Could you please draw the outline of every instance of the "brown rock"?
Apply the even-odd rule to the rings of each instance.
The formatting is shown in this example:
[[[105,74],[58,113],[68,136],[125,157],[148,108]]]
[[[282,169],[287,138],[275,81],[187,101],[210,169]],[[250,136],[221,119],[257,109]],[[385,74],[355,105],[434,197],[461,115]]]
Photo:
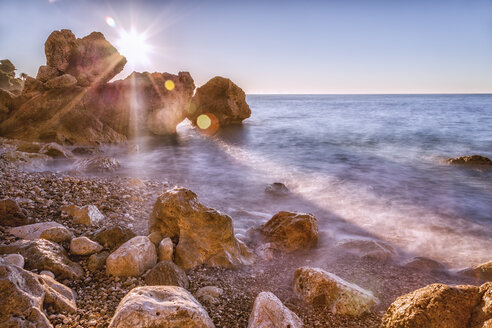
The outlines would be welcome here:
[[[83,158],[76,161],[73,165],[74,169],[80,172],[97,172],[101,173],[108,172],[113,172],[117,171],[120,167],[120,163],[115,159],[111,157],[101,156],[98,156],[90,158]]]
[[[75,36],[71,31],[66,29],[63,29],[59,31],[53,31],[48,38],[45,43],[45,53],[46,57],[47,65],[56,69],[62,72],[64,72],[68,69],[73,52],[76,47],[76,40]]]
[[[106,248],[111,249],[115,249],[117,248],[127,241],[135,237],[135,233],[128,228],[120,226],[104,226],[98,230],[94,233],[92,239],[104,246]]]
[[[27,212],[19,207],[15,200],[8,198],[0,200],[0,221],[1,225],[8,226],[16,226],[25,225],[29,223],[28,217],[27,216]]]
[[[187,276],[185,272],[171,261],[161,261],[156,264],[153,268],[144,275],[144,278],[147,285],[162,285],[179,286],[188,289],[189,287],[189,281]]]
[[[93,272],[104,269],[107,258],[110,254],[109,252],[105,251],[96,254],[92,254],[89,258],[87,263],[89,271]]]
[[[0,245],[0,253],[9,254],[13,254],[17,253],[22,255],[25,260],[25,265],[26,269],[31,270],[35,269],[40,270],[47,270],[53,272],[57,277],[71,279],[76,278],[80,278],[84,272],[80,265],[71,261],[63,247],[50,241],[43,239],[38,239],[36,240],[21,240],[8,245]]]
[[[482,285],[479,291],[481,298],[480,303],[476,306],[472,312],[471,321],[470,319],[469,326],[471,328],[488,328],[492,327],[492,283],[489,282]]]
[[[383,317],[381,327],[396,328],[400,327],[411,328],[458,328],[467,327],[471,317],[472,310],[480,301],[479,287],[473,286],[450,286],[442,284],[432,284],[397,298],[389,307]]]
[[[475,266],[477,267],[469,268],[459,271],[459,273],[469,277],[472,277],[480,281],[480,280],[485,281],[492,281],[492,261]]]
[[[40,149],[40,153],[45,154],[51,157],[58,157],[69,158],[73,157],[73,156],[69,150],[62,146],[56,143],[49,143],[44,146]]]
[[[309,248],[316,246],[318,241],[318,231],[316,218],[312,214],[308,214],[282,211],[273,216],[270,220],[259,228],[260,232],[266,236],[271,242],[275,243],[278,248],[288,251],[292,251]]]
[[[273,293],[267,292],[261,292],[256,298],[254,302],[252,311],[249,318],[248,328],[302,328],[303,326],[302,320],[294,313],[282,304],[282,303]]]
[[[57,222],[49,221],[47,222],[43,222],[27,225],[20,226],[9,229],[9,233],[21,239],[35,240],[41,238],[42,233],[47,229],[54,228],[66,228]]]
[[[95,205],[87,205],[80,207],[72,204],[70,205],[61,207],[60,210],[65,213],[72,217],[74,222],[78,224],[87,225],[95,225],[103,222],[105,218],[104,216],[98,209]]]
[[[492,164],[492,160],[486,157],[479,155],[473,155],[469,156],[464,156],[456,158],[451,158],[446,161],[451,164],[472,165],[484,165],[491,166]]]
[[[383,241],[366,238],[344,238],[337,243],[338,247],[342,248],[350,253],[361,257],[362,258],[367,258],[376,260],[381,261],[388,261],[394,258],[396,253],[393,247],[389,244]]]
[[[103,247],[98,243],[93,241],[86,237],[82,236],[83,237],[77,237],[72,239],[70,243],[70,253],[76,255],[90,255],[98,252],[102,250]]]
[[[13,101],[14,95],[8,91],[3,89],[0,89],[0,122],[1,122],[6,119],[12,110],[13,105]]]
[[[220,126],[224,126],[230,124],[240,123],[251,115],[251,111],[246,101],[246,97],[244,91],[235,84],[229,79],[217,76],[210,80],[204,85],[197,89],[192,101],[187,118],[196,125],[196,121],[199,116],[203,114],[211,114],[217,119]]]
[[[40,81],[29,76],[25,79],[24,83],[24,87],[22,91],[22,95],[26,98],[22,100],[25,101],[28,99],[40,94],[46,90],[43,83]]]
[[[39,67],[38,72],[36,78],[36,80],[43,82],[45,82],[54,78],[60,75],[60,72],[54,67],[52,67],[47,65],[43,65]]]
[[[137,236],[124,243],[117,250],[110,254],[106,261],[106,274],[114,276],[139,276],[156,264],[157,260],[157,255],[155,245],[145,236]]]
[[[172,240],[168,237],[161,240],[158,246],[158,257],[159,261],[172,261],[173,259],[174,246]]]
[[[46,229],[42,231],[39,238],[45,239],[56,243],[62,243],[68,241],[70,241],[73,237],[73,235],[70,230],[63,226],[62,227],[56,226],[55,227],[51,227]]]
[[[74,313],[77,311],[76,300],[76,294],[68,287],[58,282],[51,277],[47,275],[39,275],[40,281],[42,283],[45,290],[45,295],[44,304],[53,306],[55,310],[62,312]]]
[[[77,82],[76,78],[69,74],[63,74],[63,75],[55,77],[49,80],[44,84],[45,88],[50,89],[55,89],[66,88],[74,86],[78,83]]]
[[[175,262],[185,269],[193,267],[203,263],[213,266],[231,267],[244,264],[250,264],[252,260],[252,254],[243,243],[235,238],[232,221],[230,217],[200,203],[195,193],[188,189],[175,187],[158,197],[149,221],[149,231],[156,231],[174,240],[179,240],[175,249]]]
[[[216,286],[206,286],[197,290],[195,294],[196,298],[205,303],[212,304],[217,304],[220,302],[220,298],[224,292],[223,289],[220,288]]]
[[[425,257],[413,257],[404,263],[403,267],[411,268],[416,270],[434,272],[439,272],[446,271],[446,266],[442,263],[432,259]]]

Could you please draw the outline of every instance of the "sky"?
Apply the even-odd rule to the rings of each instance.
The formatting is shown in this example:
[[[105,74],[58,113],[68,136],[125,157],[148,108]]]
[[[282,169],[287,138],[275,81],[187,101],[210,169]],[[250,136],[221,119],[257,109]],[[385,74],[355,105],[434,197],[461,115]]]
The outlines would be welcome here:
[[[229,77],[248,93],[324,93],[328,94],[357,93],[492,93],[492,0],[364,0],[316,1],[202,0],[146,1],[114,0],[0,0],[0,59],[9,58],[20,71],[35,76],[39,66],[45,64],[44,43],[52,30],[71,29],[78,38],[98,30],[125,55],[129,56],[129,62],[118,78],[123,78],[133,71],[170,72],[189,71],[198,87],[216,75]],[[111,17],[115,24],[108,24],[106,17]]]

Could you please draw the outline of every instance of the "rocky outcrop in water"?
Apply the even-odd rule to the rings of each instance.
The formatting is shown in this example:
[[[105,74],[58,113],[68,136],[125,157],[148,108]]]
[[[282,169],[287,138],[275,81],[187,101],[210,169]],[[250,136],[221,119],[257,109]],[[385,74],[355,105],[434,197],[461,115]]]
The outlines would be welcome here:
[[[251,113],[249,106],[246,102],[246,97],[244,91],[229,79],[217,76],[210,80],[205,84],[197,89],[192,101],[187,117],[196,125],[198,117],[203,114],[208,115],[212,121],[216,119],[219,125],[223,126],[231,124],[241,123],[245,119],[250,117]]]
[[[381,261],[388,261],[394,258],[396,254],[395,249],[389,244],[383,241],[366,238],[353,238],[344,238],[337,242],[337,247],[341,248],[354,255],[359,256],[362,258],[367,258],[376,260]]]
[[[451,158],[446,161],[450,164],[462,165],[466,165],[470,166],[479,165],[492,166],[492,160],[484,156],[478,155],[473,155],[469,156],[464,156],[455,158]]]
[[[162,235],[177,241],[175,252],[175,262],[180,266],[186,269],[191,268],[204,263],[213,266],[231,267],[251,263],[252,254],[244,244],[235,238],[232,220],[229,216],[219,212],[200,203],[196,194],[188,189],[175,187],[157,198],[149,222],[149,232],[158,232]]]

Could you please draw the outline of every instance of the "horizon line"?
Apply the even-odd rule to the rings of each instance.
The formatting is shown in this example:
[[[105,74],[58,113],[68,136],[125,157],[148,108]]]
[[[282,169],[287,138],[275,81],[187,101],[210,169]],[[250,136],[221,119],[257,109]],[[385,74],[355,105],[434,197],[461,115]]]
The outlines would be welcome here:
[[[431,93],[246,93],[246,95],[492,95],[492,92],[472,92],[468,93],[464,92],[460,93],[435,93],[429,92]]]

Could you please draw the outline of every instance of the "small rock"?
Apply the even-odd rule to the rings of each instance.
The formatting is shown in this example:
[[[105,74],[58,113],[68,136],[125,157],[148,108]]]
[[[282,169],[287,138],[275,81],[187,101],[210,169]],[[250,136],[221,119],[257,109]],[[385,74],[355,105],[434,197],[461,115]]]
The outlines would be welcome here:
[[[147,285],[164,285],[179,286],[188,289],[189,287],[189,281],[187,276],[185,272],[175,264],[171,261],[162,261],[157,264],[143,276]]]
[[[157,231],[152,231],[148,236],[148,237],[155,246],[158,247],[159,245],[159,244],[163,238],[162,234]]]
[[[358,256],[362,258],[367,258],[376,260],[381,261],[388,261],[394,258],[396,253],[393,247],[387,243],[380,240],[374,240],[374,239],[358,237],[359,238],[346,238],[341,240],[337,243],[337,247],[342,248],[350,253]]]
[[[219,299],[222,294],[223,294],[223,290],[221,288],[214,286],[206,286],[196,290],[198,291],[194,294],[200,301],[205,302],[211,304],[217,304],[221,301]]]
[[[75,161],[73,165],[74,169],[83,172],[97,172],[101,173],[110,172],[114,172],[120,168],[120,163],[115,159],[110,157],[100,156],[89,158],[83,158]]]
[[[492,166],[492,160],[486,157],[479,155],[473,155],[469,156],[464,156],[456,158],[451,158],[446,161],[451,164],[465,165],[474,166],[472,165],[477,165]]]
[[[42,82],[45,82],[60,75],[60,72],[55,68],[47,65],[43,65],[39,67],[36,79]]]
[[[76,237],[71,240],[70,245],[70,252],[75,255],[90,255],[98,252],[102,250],[104,248],[98,243],[93,241],[86,237]]]
[[[67,229],[62,225],[56,222],[48,221],[49,222],[44,222],[27,225],[21,226],[16,227],[9,229],[9,233],[21,239],[33,240],[41,238],[42,233],[47,229],[54,228],[54,227]]]
[[[133,178],[128,181],[128,186],[135,188],[141,188],[145,187],[145,183],[141,180],[138,178]]]
[[[158,257],[159,261],[172,261],[173,259],[173,243],[171,239],[169,238],[163,238],[159,244],[158,249]]]
[[[21,268],[24,268],[24,262],[25,264],[24,258],[22,255],[18,254],[10,254],[3,256],[3,260],[5,260],[5,262],[10,264],[15,265]]]
[[[104,268],[107,258],[110,254],[109,252],[105,251],[104,251],[100,253],[92,254],[89,258],[87,264],[90,271],[93,272],[104,269]]]
[[[115,249],[117,248],[127,241],[135,237],[135,233],[131,230],[125,227],[121,226],[104,226],[96,231],[91,238],[99,243],[105,247],[111,249]]]
[[[26,211],[20,208],[17,203],[12,199],[9,198],[0,200],[0,224],[6,226],[16,226],[25,225],[29,223]]]
[[[101,223],[104,219],[104,215],[100,213],[97,207],[93,205],[88,205],[81,207],[71,204],[73,205],[63,206],[61,207],[61,211],[66,213],[72,217],[75,223],[79,224],[88,225],[93,225]]]
[[[282,303],[273,293],[267,292],[261,292],[256,298],[249,319],[248,328],[299,328],[303,327],[302,320],[294,313],[282,304]]]
[[[55,279],[55,275],[50,271],[44,270],[39,273],[41,275],[45,275],[50,277],[54,279]]]
[[[265,188],[265,192],[272,195],[277,196],[285,196],[290,194],[291,193],[289,189],[282,183],[278,182],[276,182],[269,185]]]
[[[65,227],[63,226],[55,226],[46,229],[41,232],[40,238],[52,241],[58,243],[62,243],[66,241],[70,241],[73,237],[73,236],[72,232]]]
[[[137,236],[124,243],[116,251],[109,255],[106,262],[106,271],[108,275],[117,276],[138,276],[154,266],[157,261],[157,255],[155,245],[145,236]]]

